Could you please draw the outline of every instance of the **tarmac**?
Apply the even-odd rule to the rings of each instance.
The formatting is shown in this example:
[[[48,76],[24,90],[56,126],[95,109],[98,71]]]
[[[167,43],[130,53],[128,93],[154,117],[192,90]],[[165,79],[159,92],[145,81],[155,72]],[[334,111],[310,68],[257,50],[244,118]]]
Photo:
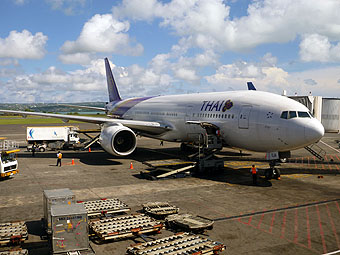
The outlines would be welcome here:
[[[210,173],[200,176],[181,178],[172,178],[153,181],[141,178],[140,172],[149,168],[142,161],[178,158],[182,155],[178,144],[166,142],[160,147],[160,141],[138,137],[138,147],[133,155],[123,158],[115,157],[98,148],[91,148],[91,152],[87,151],[63,151],[62,167],[56,167],[56,151],[37,152],[35,157],[25,150],[26,125],[0,125],[0,136],[19,141],[21,146],[18,158],[20,173],[11,178],[0,181],[0,223],[22,220],[26,221],[30,238],[21,246],[29,250],[29,254],[49,255],[48,243],[40,237],[42,233],[40,220],[43,216],[43,190],[50,189],[69,188],[74,192],[77,200],[92,200],[104,198],[117,198],[129,205],[133,212],[139,211],[144,202],[165,201],[180,207],[180,212],[203,216],[215,221],[213,229],[205,233],[210,239],[224,243],[227,248],[223,254],[340,254],[340,153],[336,143],[340,138],[340,134],[326,134],[318,145],[327,152],[325,161],[321,162],[303,149],[293,151],[290,159],[279,167],[281,172],[281,180],[267,180],[263,177],[264,171],[268,166],[264,159],[264,154],[245,151],[240,154],[238,150],[224,149],[217,156],[225,159],[225,166],[222,171]],[[91,242],[92,247],[98,255],[115,254],[125,254],[127,247],[143,240],[139,238],[103,243]],[[257,186],[253,186],[250,168],[253,163],[259,168],[260,177]],[[160,234],[153,234],[153,238],[160,238],[172,234],[167,230],[162,230]],[[75,124],[84,129],[94,129],[96,125],[86,124]],[[129,169],[132,162],[134,169]]]

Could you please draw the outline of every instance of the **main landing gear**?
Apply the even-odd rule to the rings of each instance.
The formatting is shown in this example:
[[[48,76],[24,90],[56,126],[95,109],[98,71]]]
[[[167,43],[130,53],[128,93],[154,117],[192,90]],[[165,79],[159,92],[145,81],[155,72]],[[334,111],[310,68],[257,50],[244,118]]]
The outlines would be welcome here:
[[[271,160],[269,164],[270,168],[265,170],[265,177],[267,180],[274,179],[280,179],[280,170],[277,168],[275,167],[279,165],[277,161],[275,160]]]

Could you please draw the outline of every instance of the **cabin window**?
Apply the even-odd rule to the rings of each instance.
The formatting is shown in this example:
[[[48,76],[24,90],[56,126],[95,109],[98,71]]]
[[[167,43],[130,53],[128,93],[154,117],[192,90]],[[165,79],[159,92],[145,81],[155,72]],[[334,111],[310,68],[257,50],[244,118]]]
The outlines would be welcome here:
[[[310,118],[310,114],[309,116],[308,112],[298,112],[298,117],[305,118]]]
[[[298,117],[297,116],[297,115],[296,111],[289,111],[289,119],[294,118]]]
[[[281,114],[280,118],[287,119],[288,117],[288,111],[283,111]]]

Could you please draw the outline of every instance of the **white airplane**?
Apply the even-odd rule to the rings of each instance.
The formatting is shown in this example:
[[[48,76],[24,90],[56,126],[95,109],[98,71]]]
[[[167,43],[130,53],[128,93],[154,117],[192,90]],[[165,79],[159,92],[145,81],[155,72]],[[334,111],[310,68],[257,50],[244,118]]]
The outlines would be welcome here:
[[[217,129],[224,145],[244,150],[271,153],[286,152],[305,147],[318,141],[324,136],[324,128],[320,122],[314,118],[305,106],[289,98],[271,93],[256,90],[252,83],[248,83],[248,90],[240,91],[217,92],[133,98],[122,100],[117,89],[107,57],[105,61],[109,98],[109,102],[105,108],[94,108],[106,111],[107,115],[114,118],[105,118],[29,112],[6,110],[0,110],[0,112],[24,115],[34,115],[60,118],[64,120],[73,120],[101,124],[100,145],[109,153],[116,156],[127,156],[135,150],[137,143],[136,134],[166,141],[185,143],[197,142],[199,134],[203,135],[207,132],[203,127],[210,124]]]

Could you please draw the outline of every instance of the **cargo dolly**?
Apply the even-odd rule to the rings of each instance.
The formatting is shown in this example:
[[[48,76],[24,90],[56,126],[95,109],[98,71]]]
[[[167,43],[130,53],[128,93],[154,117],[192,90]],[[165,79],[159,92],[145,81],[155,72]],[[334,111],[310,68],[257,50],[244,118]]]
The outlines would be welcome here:
[[[87,211],[89,217],[101,216],[107,214],[115,214],[125,212],[127,212],[131,210],[127,205],[118,199],[114,198],[115,199],[104,199],[89,201],[77,201],[77,203],[82,203]]]
[[[115,240],[125,238],[134,237],[144,233],[159,232],[163,229],[163,225],[161,222],[154,219],[146,215],[142,214],[136,214],[134,215],[127,215],[110,218],[93,220],[89,221],[89,226],[91,231],[102,240]]]
[[[165,222],[167,227],[173,229],[180,229],[185,231],[196,232],[202,232],[207,229],[212,229],[213,227],[214,221],[210,219],[200,216],[196,216],[189,214],[175,214],[167,217],[166,216]]]
[[[192,161],[185,161],[178,159],[168,159],[168,160],[146,161],[142,163],[154,169],[151,170],[141,171],[140,174],[143,178],[154,180],[163,178],[174,177],[183,177],[189,175],[190,175],[190,170],[196,167],[196,162]]]
[[[167,237],[144,243],[133,245],[127,248],[127,254],[134,255],[154,255],[165,254],[169,255],[200,254],[218,254],[226,249],[225,245],[219,242],[213,241],[207,238],[204,238],[200,236],[187,233],[180,233]]]
[[[147,203],[142,205],[143,209],[143,211],[153,217],[158,218],[159,218],[173,214],[177,214],[179,210],[179,208],[170,204],[166,202],[149,202]]]
[[[19,249],[12,250],[6,251],[4,251],[0,252],[0,255],[26,255],[30,254],[28,252],[28,250],[19,248]]]
[[[18,221],[20,222],[4,223],[0,223],[0,245],[16,245],[21,243],[28,239],[28,234],[27,227],[24,221]]]

